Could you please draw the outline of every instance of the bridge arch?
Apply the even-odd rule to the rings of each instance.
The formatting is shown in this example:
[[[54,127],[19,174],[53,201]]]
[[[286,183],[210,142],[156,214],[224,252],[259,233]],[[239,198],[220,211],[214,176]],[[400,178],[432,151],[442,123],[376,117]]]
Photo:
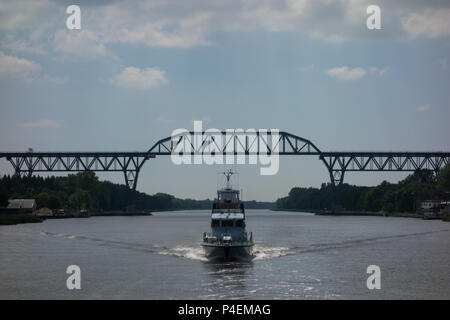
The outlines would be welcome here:
[[[211,132],[205,131],[201,132],[187,131],[188,130],[160,140],[153,145],[147,152],[152,155],[169,155],[182,143],[186,146],[186,141],[190,148],[186,153],[193,154],[205,154],[204,147],[215,144],[217,152],[224,154],[227,152],[227,148],[232,148],[235,153],[256,154],[262,153],[264,148],[264,152],[274,152],[274,148],[278,148],[277,152],[281,155],[298,154],[320,155],[321,151],[316,145],[309,140],[283,131],[272,132],[268,130],[264,132],[253,130],[236,130]],[[219,144],[216,138],[219,134],[222,140]],[[258,147],[255,151],[255,143]],[[278,135],[274,140],[274,135]]]
[[[284,131],[277,132],[278,136],[274,147],[268,140],[263,137],[272,135],[272,132],[267,130],[267,135],[256,131],[245,131],[241,130],[213,132],[195,132],[186,130],[175,135],[157,141],[147,152],[152,155],[169,155],[181,144],[186,145],[186,141],[189,146],[189,152],[180,152],[183,154],[205,154],[203,147],[216,143],[216,147],[222,146],[221,150],[215,151],[221,154],[225,154],[228,146],[232,143],[234,154],[242,154],[249,155],[254,154],[258,155],[261,151],[261,146],[265,149],[264,152],[273,152],[275,146],[279,149],[277,152],[281,155],[318,155],[320,160],[323,162],[329,172],[331,181],[334,185],[337,180],[340,184],[343,179],[343,174],[338,177],[338,172],[333,172],[330,167],[322,156],[322,152],[314,143],[307,139]],[[214,140],[214,134],[220,133],[222,139],[221,144]],[[256,149],[252,148],[252,137],[254,141],[260,147]],[[239,151],[236,151],[236,145],[240,145]],[[199,138],[195,143],[194,140],[198,137]]]

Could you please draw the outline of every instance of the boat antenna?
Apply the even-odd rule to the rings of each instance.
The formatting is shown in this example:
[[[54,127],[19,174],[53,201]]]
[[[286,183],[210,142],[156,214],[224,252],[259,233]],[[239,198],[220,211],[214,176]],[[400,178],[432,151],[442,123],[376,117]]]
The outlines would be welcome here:
[[[224,174],[227,180],[226,187],[226,188],[230,189],[231,187],[230,180],[232,175],[236,173],[234,172],[230,169],[227,171],[221,173]]]
[[[230,181],[232,174],[233,176],[233,172],[230,168],[226,173],[225,175],[227,180],[227,188],[231,188]]]

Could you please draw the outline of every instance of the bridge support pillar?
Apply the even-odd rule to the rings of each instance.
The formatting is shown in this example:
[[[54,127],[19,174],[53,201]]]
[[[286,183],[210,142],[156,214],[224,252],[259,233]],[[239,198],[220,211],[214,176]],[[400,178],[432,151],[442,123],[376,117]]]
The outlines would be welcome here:
[[[139,170],[124,170],[124,175],[126,186],[131,189],[135,190],[137,185]]]
[[[345,170],[334,171],[331,169],[329,169],[330,178],[332,186],[332,205],[331,203],[332,208],[331,209],[334,214],[339,206],[340,207],[341,207],[339,201],[338,195],[337,194],[337,190],[336,190],[338,186],[342,185],[344,178]]]
[[[344,180],[345,170],[334,171],[334,170],[329,169],[330,179],[332,185],[335,186],[340,185],[342,184]]]
[[[123,169],[125,180],[126,186],[131,189],[136,190],[139,174],[140,171],[142,167],[146,160],[150,158],[154,158],[154,156],[152,156],[146,155],[146,156],[142,158],[136,157],[131,157],[126,164]]]
[[[33,170],[15,170],[14,175],[20,177],[32,177],[33,173]]]

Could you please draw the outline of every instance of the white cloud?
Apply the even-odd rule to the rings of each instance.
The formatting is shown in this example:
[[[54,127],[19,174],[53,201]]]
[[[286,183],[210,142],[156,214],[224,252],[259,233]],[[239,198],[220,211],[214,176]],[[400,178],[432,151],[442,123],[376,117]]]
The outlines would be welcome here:
[[[366,72],[363,68],[357,67],[350,69],[346,66],[341,66],[343,67],[337,67],[326,70],[325,72],[328,76],[336,78],[340,80],[356,80],[361,78],[365,76]]]
[[[431,110],[431,106],[430,104],[426,104],[421,106],[420,106],[415,109],[419,112],[425,112]]]
[[[39,23],[39,18],[40,14],[44,9],[50,5],[50,2],[46,0],[12,1],[6,1],[0,1],[0,28],[9,30],[23,27],[32,22]]]
[[[405,32],[406,32],[412,37],[423,36],[431,38],[442,37],[450,36],[450,9],[426,9],[421,13],[412,13],[408,15],[408,17],[402,19],[402,26]]]
[[[16,54],[19,53],[30,54],[39,55],[43,55],[47,53],[43,46],[39,44],[33,44],[28,41],[22,40],[15,40],[11,38],[9,38],[3,45],[4,47],[8,49],[12,52]]]
[[[203,13],[201,14],[196,14],[191,17],[183,19],[179,21],[160,21],[135,25],[130,27],[124,27],[118,30],[118,32],[112,35],[108,35],[107,41],[112,42],[116,42],[136,44],[142,44],[151,47],[161,47],[188,48],[201,45],[210,45],[210,42],[205,39],[206,27],[204,28],[210,18],[210,14]]]
[[[26,59],[13,56],[6,55],[0,52],[0,75],[10,76],[21,80],[28,83],[41,83],[62,84],[66,83],[69,79],[66,77],[61,77],[53,76],[46,74],[42,74],[40,64],[36,62]]]
[[[6,75],[23,76],[28,76],[39,73],[40,69],[40,64],[33,61],[18,57],[14,56],[9,56],[4,54],[0,52],[0,74]]]
[[[56,121],[52,120],[45,119],[41,120],[30,122],[23,122],[18,124],[19,127],[24,128],[28,128],[32,129],[39,128],[48,128],[59,127],[60,125],[60,123]]]
[[[382,68],[371,66],[366,69],[361,67],[350,68],[346,66],[336,67],[324,71],[328,76],[333,77],[339,80],[356,80],[360,79],[366,75],[366,74],[377,77],[381,77],[392,71],[390,67],[380,67]]]
[[[86,30],[60,30],[56,32],[54,40],[54,50],[66,56],[71,57],[94,59],[99,57],[103,57],[110,54],[96,33]]]
[[[10,44],[11,50],[18,53],[31,49],[37,54],[54,49],[57,53],[75,58],[85,58],[92,59],[112,54],[108,45],[118,43],[139,45],[154,47],[189,48],[199,46],[211,45],[210,35],[219,32],[243,32],[261,30],[272,32],[294,32],[325,41],[335,43],[356,39],[367,39],[368,35],[365,25],[367,6],[373,4],[371,0],[221,0],[214,1],[206,0],[164,0],[142,1],[134,0],[112,1],[104,1],[94,4],[87,2],[82,5],[82,30],[65,30],[64,24],[66,16],[64,3],[46,0],[0,1],[0,31],[5,32],[14,32],[15,37],[23,31],[28,32],[30,43],[19,41]],[[450,6],[444,2],[378,0],[382,13],[382,23],[384,32],[371,33],[381,37],[399,38],[404,37],[405,33],[415,37],[420,35],[432,37],[441,37],[450,36]]]
[[[119,87],[123,87],[141,89],[151,89],[160,85],[163,85],[169,83],[165,76],[165,71],[162,70],[156,67],[153,68],[141,69],[134,67],[126,67],[122,72],[110,79],[111,83]]]

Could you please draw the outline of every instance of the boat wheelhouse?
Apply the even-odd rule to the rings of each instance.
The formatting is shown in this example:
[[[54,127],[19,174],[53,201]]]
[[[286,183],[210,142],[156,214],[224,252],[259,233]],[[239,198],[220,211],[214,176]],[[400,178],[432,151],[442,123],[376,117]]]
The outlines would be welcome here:
[[[202,245],[204,249],[206,257],[211,260],[249,260],[252,258],[253,238],[251,232],[246,232],[245,212],[244,205],[240,199],[240,191],[232,188],[230,182],[230,178],[235,173],[230,170],[223,173],[227,180],[226,187],[217,191],[217,197],[213,204],[211,216],[211,232],[204,233]]]

